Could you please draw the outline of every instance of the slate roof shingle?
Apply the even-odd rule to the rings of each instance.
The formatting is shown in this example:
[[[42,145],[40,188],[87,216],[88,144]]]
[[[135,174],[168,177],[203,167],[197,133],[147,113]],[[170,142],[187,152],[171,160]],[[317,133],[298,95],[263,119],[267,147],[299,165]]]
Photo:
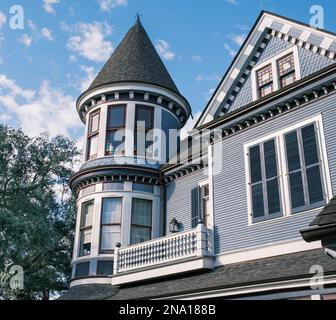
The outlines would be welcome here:
[[[138,18],[134,25],[128,32],[124,38],[95,79],[89,88],[88,91],[92,90],[104,85],[116,83],[129,82],[141,82],[160,86],[168,89],[179,95],[180,93],[153,45],[139,19]]]

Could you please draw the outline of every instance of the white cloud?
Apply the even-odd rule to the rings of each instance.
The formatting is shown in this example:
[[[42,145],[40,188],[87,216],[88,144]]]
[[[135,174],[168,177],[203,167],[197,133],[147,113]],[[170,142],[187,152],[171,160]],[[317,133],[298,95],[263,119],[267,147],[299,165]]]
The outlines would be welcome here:
[[[0,11],[0,28],[5,25],[7,19],[5,14],[4,13]]]
[[[92,67],[90,67],[84,66],[83,65],[79,68],[85,73],[85,77],[81,79],[80,84],[80,88],[82,92],[86,91],[95,79],[96,75],[95,69]]]
[[[226,43],[225,42],[224,47],[227,51],[230,56],[233,57],[236,55],[236,51],[235,50],[230,47],[232,46],[230,46]]]
[[[7,114],[4,114],[0,115],[0,122],[7,122],[11,120],[12,118],[12,116]]]
[[[51,30],[50,30],[46,28],[42,28],[41,31],[42,37],[43,37],[50,41],[53,41],[54,39],[52,35],[52,34]]]
[[[181,140],[187,138],[189,134],[189,133],[194,127],[196,123],[201,115],[201,112],[199,112],[194,115],[194,118],[192,118],[190,117],[185,125],[181,130],[180,134],[181,138]]]
[[[199,55],[196,54],[192,56],[192,61],[195,62],[202,62],[203,60],[203,58]]]
[[[61,23],[61,28],[65,31],[76,34],[68,39],[67,47],[70,51],[75,52],[89,60],[97,62],[103,62],[107,60],[110,56],[113,50],[112,43],[104,39],[112,33],[112,28],[106,23],[93,22],[95,23],[80,23],[73,26],[69,26],[64,23]]]
[[[37,26],[36,23],[35,25],[33,21],[29,19],[28,21],[28,25],[31,30],[36,31],[37,30]]]
[[[98,0],[98,2],[102,11],[107,12],[108,12],[115,8],[123,6],[127,6],[128,5],[128,1],[126,0]]]
[[[32,43],[32,39],[33,41],[32,37],[27,34],[23,34],[19,39],[19,43],[20,42],[26,46],[26,47],[30,47]]]
[[[212,88],[211,89],[210,88],[206,94],[205,93],[206,97],[206,100],[209,101],[213,94],[214,94],[215,90],[216,89]]]
[[[53,135],[62,134],[70,137],[70,130],[75,130],[81,127],[81,123],[75,109],[75,100],[71,95],[66,95],[59,89],[51,87],[48,81],[44,81],[37,92],[19,87],[14,80],[10,79],[6,76],[0,73],[0,88],[1,92],[0,99],[0,107],[8,110],[16,119],[20,127],[22,127],[27,134],[34,136],[42,132],[46,131]]]
[[[195,80],[200,82],[203,81],[216,81],[220,80],[220,76],[216,74],[206,75],[204,75],[200,74],[196,76]]]
[[[155,44],[156,49],[161,56],[164,60],[173,60],[175,57],[175,53],[171,51],[170,45],[164,40],[160,39],[161,40],[156,41],[156,46]]]
[[[226,0],[226,2],[232,5],[238,6],[237,5],[239,4],[237,0]]]
[[[55,14],[55,11],[53,7],[54,5],[60,3],[60,0],[43,0],[43,6],[44,10],[48,13]]]
[[[242,45],[244,42],[246,38],[246,35],[245,34],[241,34],[237,35],[235,34],[231,36],[232,41],[236,43],[238,46],[242,46]]]

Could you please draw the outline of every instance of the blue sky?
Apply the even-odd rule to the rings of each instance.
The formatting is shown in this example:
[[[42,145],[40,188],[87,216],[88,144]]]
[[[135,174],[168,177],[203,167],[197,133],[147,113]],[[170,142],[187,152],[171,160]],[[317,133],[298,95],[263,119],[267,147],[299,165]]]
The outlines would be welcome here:
[[[256,20],[261,10],[267,10],[308,23],[310,19],[309,9],[313,5],[321,5],[325,11],[325,29],[336,32],[336,0],[281,0],[211,0],[207,1],[193,0],[58,0],[1,0],[0,5],[0,122],[22,128],[30,135],[35,135],[42,131],[49,131],[52,135],[60,133],[79,139],[83,134],[83,127],[75,111],[75,100],[84,89],[88,86],[109,56],[135,21],[134,17],[137,12],[142,13],[142,22],[150,37],[157,48],[181,92],[189,100],[195,116],[202,110],[231,62],[235,53]],[[24,30],[13,30],[8,26],[11,18],[9,11],[12,5],[21,5],[24,9]]]

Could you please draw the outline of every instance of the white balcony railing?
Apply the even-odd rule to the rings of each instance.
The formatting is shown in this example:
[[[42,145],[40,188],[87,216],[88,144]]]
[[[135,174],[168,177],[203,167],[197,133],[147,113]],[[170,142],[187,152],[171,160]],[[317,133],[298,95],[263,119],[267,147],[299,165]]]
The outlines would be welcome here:
[[[179,233],[145,242],[135,245],[123,248],[116,248],[115,252],[114,273],[115,275],[126,272],[165,263],[176,262],[187,258],[211,256],[213,252],[212,245],[212,231],[205,228],[203,224],[199,224],[198,227],[190,231]]]

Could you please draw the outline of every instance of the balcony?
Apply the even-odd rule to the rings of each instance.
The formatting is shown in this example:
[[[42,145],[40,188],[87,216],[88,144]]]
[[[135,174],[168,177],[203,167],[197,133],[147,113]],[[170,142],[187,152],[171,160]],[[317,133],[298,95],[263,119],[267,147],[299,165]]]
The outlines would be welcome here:
[[[115,252],[114,273],[112,280],[112,285],[118,285],[152,279],[175,274],[205,269],[213,269],[213,249],[212,230],[206,229],[203,224],[199,224],[198,227],[190,231],[175,234],[124,248],[117,248]]]

